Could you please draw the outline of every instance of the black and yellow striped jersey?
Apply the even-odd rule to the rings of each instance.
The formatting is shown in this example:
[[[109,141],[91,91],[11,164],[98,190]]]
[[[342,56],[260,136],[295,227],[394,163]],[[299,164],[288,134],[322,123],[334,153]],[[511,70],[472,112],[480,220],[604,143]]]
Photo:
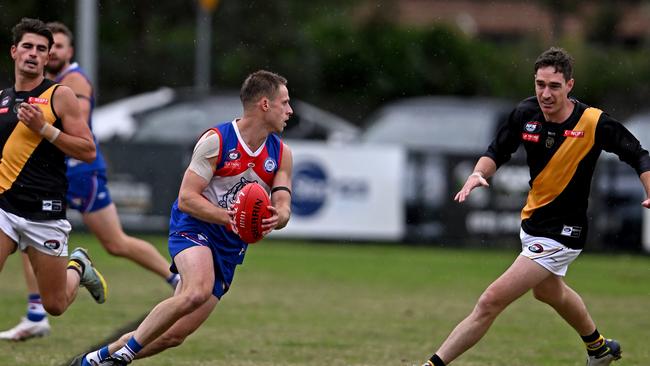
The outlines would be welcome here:
[[[650,158],[637,139],[620,123],[601,111],[574,100],[575,107],[569,118],[561,123],[547,122],[535,97],[530,97],[519,104],[511,113],[506,123],[501,126],[495,138],[484,155],[493,159],[498,167],[509,160],[511,156],[522,143],[524,146],[531,179],[529,183],[531,187],[525,206],[521,212],[522,228],[528,235],[547,237],[560,242],[570,248],[579,249],[584,247],[587,234],[587,208],[592,178],[599,155],[603,150],[617,155],[620,159],[634,168],[638,174],[650,170]]]
[[[47,122],[62,130],[62,124],[53,107],[53,96],[58,84],[45,78],[39,86],[30,91],[17,91],[13,88],[4,89],[0,94],[0,209],[31,220],[44,220],[65,218],[67,182],[66,175],[65,157],[63,152],[22,123],[18,121],[17,112],[19,105],[24,102],[39,106]]]

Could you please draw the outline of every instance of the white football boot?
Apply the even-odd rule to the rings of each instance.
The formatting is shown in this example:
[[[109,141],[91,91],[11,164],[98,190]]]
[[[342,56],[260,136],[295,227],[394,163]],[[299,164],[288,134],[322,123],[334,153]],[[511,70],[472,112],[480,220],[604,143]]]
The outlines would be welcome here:
[[[23,317],[18,325],[6,331],[0,332],[0,339],[3,340],[20,341],[35,337],[40,337],[49,335],[51,328],[47,317],[43,318],[41,321],[35,322]]]

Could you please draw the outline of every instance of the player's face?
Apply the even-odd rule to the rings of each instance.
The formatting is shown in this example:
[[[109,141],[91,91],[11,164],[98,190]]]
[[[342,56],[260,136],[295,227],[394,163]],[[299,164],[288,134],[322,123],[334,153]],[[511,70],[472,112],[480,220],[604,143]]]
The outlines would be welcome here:
[[[35,77],[42,76],[44,68],[48,60],[49,54],[49,44],[47,38],[33,33],[25,33],[18,44],[11,47],[11,56],[15,63],[15,69],[17,73],[30,77]]]
[[[535,75],[535,87],[537,100],[544,115],[551,118],[559,115],[570,103],[568,95],[572,88],[574,83],[574,79],[566,80],[561,72],[557,72],[553,66],[549,66],[538,69]],[[563,122],[561,121],[553,121],[556,122]]]
[[[54,41],[53,45],[50,51],[49,60],[46,66],[46,70],[50,73],[55,75],[61,72],[61,70],[71,61],[73,54],[73,48],[68,37],[62,33],[53,33]]]
[[[275,133],[281,133],[286,126],[286,123],[293,113],[293,111],[289,103],[290,100],[287,87],[284,85],[280,85],[279,89],[274,99],[269,100],[268,119]]]

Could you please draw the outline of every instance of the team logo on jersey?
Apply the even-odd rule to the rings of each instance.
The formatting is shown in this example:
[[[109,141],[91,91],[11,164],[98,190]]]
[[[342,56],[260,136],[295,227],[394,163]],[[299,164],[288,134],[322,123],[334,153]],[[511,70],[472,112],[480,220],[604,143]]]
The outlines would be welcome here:
[[[48,240],[43,243],[43,245],[47,248],[52,250],[56,250],[59,249],[61,245],[59,241],[57,240]]]
[[[17,114],[20,107],[20,104],[25,100],[22,98],[16,98],[15,101],[15,103],[13,107],[13,112]]]
[[[229,150],[228,156],[229,160],[236,160],[240,158],[241,154],[238,150],[234,149],[230,151]]]
[[[50,100],[46,98],[30,97],[28,99],[28,103],[31,104],[40,104],[47,105],[49,101]]]
[[[1,102],[0,101],[0,106],[4,107],[8,105],[10,100],[10,97],[6,96],[8,97],[3,98]]]
[[[554,144],[555,141],[554,138],[549,136],[550,137],[547,137],[545,144],[546,148],[551,148]]]
[[[270,157],[268,157],[265,162],[264,165],[264,167],[265,171],[269,172],[269,173],[274,171],[277,165],[276,161]]]
[[[528,248],[529,251],[535,253],[542,253],[543,251],[544,250],[542,245],[538,243],[534,243],[536,244],[529,245]]]
[[[541,131],[542,129],[542,125],[540,122],[536,121],[530,121],[526,123],[524,127],[525,131],[529,133],[537,133]]]
[[[566,130],[564,132],[564,136],[566,137],[579,138],[583,138],[584,136],[584,131]]]
[[[523,133],[522,134],[522,138],[523,140],[537,143],[539,142],[540,136],[539,134]]]
[[[227,208],[231,207],[234,203],[236,199],[238,193],[246,184],[256,182],[258,181],[248,181],[245,177],[241,177],[239,181],[236,183],[221,196],[218,200],[218,205],[223,208]]]

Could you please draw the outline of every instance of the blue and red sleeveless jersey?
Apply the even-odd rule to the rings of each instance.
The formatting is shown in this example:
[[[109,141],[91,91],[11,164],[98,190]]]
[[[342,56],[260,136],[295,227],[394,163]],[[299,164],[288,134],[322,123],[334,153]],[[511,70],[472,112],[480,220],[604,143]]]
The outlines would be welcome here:
[[[99,170],[105,170],[106,166],[105,162],[94,134],[93,137],[96,147],[96,159],[91,163],[86,163],[79,160],[67,157],[66,159],[67,167],[67,174],[68,176],[80,173]],[[73,73],[78,73],[84,77],[92,87],[92,84],[82,68],[76,62],[71,64],[56,77],[54,81],[59,84],[67,75]],[[89,103],[90,101],[90,108],[89,115],[85,116],[91,130],[92,132],[92,115],[95,105],[94,89],[90,96]]]
[[[265,141],[257,150],[253,151],[248,147],[240,136],[236,121],[216,125],[213,129],[219,136],[220,144],[219,153],[211,181],[203,192],[204,197],[221,208],[231,207],[239,191],[246,183],[257,182],[270,194],[274,177],[281,163],[283,147],[281,139],[276,134],[270,134]],[[226,226],[208,223],[197,219],[180,211],[177,202],[173,204],[170,222],[170,235],[186,232],[195,233],[200,233],[210,239],[211,244],[215,245],[220,254],[224,259],[233,263],[241,263],[247,246],[239,237]]]

